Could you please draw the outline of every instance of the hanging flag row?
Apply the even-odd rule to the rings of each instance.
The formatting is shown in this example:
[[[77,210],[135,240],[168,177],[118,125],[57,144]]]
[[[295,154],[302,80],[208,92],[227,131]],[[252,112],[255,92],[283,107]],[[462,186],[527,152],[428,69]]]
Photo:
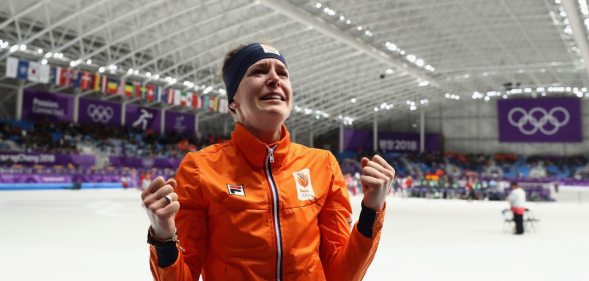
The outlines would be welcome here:
[[[90,91],[102,93],[109,95],[119,95],[131,98],[137,98],[147,102],[157,102],[166,104],[207,110],[213,112],[228,113],[227,99],[213,96],[201,95],[191,91],[185,91],[178,89],[147,84],[137,81],[129,81],[124,78],[120,78],[109,76],[105,74],[96,73],[57,66],[55,67],[25,60],[10,57],[7,59],[6,76],[8,77],[42,83],[51,83],[57,86],[78,88],[85,91]]]
[[[6,63],[6,77],[16,78],[20,80],[26,80],[34,82],[49,83],[50,75],[50,66],[41,64],[41,63],[29,61],[12,57],[8,57]]]

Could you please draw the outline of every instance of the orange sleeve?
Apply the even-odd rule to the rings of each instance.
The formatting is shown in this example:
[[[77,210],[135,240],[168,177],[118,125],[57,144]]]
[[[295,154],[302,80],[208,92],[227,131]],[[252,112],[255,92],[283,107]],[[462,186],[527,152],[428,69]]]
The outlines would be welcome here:
[[[321,233],[321,238],[320,255],[325,274],[327,280],[362,280],[376,252],[381,233],[385,210],[377,212],[373,227],[373,234],[371,238],[364,237],[357,229],[357,222],[350,233],[351,209],[348,191],[339,166],[334,156],[329,153],[329,161],[332,179],[330,189],[328,193],[327,198],[319,215],[319,225]]]
[[[206,201],[203,196],[201,187],[199,185],[199,176],[198,167],[194,158],[196,153],[188,153],[180,164],[175,177],[177,184],[175,191],[177,193],[180,204],[180,209],[176,216],[175,220],[179,242],[178,241],[179,254],[177,259],[174,264],[164,268],[159,267],[157,261],[157,254],[154,246],[150,246],[150,267],[155,281],[198,281],[205,260],[208,231],[207,222]]]

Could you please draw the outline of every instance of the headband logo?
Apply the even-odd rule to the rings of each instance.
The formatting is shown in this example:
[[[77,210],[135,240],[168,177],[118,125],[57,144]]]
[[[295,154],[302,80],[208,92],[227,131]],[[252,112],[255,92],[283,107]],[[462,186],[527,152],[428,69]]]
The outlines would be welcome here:
[[[271,46],[270,45],[260,44],[265,53],[272,53],[280,56],[280,54],[278,50]]]

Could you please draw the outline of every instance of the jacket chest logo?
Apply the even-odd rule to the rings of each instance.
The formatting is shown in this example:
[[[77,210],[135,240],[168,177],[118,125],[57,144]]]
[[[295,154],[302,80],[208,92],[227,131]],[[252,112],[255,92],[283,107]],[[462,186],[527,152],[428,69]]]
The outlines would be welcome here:
[[[228,192],[231,195],[242,196],[246,197],[245,192],[243,184],[227,184]]]
[[[309,169],[303,169],[303,170],[296,172],[292,174],[294,178],[297,191],[297,195],[299,200],[303,201],[308,200],[314,200],[316,197],[312,185]]]

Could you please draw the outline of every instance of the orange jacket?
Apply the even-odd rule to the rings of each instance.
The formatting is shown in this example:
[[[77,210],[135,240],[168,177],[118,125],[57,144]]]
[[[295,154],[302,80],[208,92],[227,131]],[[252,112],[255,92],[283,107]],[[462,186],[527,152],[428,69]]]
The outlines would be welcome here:
[[[229,280],[315,280],[361,280],[373,258],[377,248],[385,212],[377,212],[371,239],[359,233],[355,225],[350,232],[351,214],[348,191],[337,161],[330,152],[311,148],[290,142],[290,137],[286,127],[282,127],[282,139],[275,144],[267,145],[259,141],[242,124],[237,124],[230,141],[210,146],[200,151],[188,153],[178,168],[176,179],[178,184],[176,189],[181,207],[175,219],[178,233],[180,254],[173,265],[163,268],[158,267],[155,247],[151,246],[150,264],[155,281],[190,280],[197,281],[201,272],[204,281]]]

